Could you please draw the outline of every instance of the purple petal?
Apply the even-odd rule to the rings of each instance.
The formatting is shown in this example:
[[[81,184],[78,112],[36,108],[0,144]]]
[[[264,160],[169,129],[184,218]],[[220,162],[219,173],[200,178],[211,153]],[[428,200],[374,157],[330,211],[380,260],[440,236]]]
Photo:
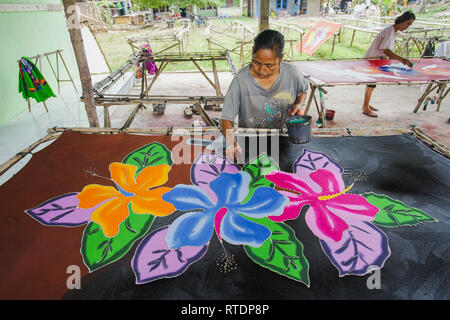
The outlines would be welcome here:
[[[90,221],[90,217],[92,213],[100,204],[94,207],[86,209],[78,208],[79,200],[77,197],[77,192],[62,195],[47,201],[34,208],[25,210],[25,212],[42,224],[53,226],[60,226],[73,227],[83,225]]]
[[[334,176],[338,182],[340,190],[343,190],[345,187],[342,177],[344,171],[340,165],[336,162],[323,153],[318,152],[314,152],[304,149],[303,153],[296,160],[293,165],[293,172],[307,183],[311,187],[312,187],[315,193],[321,192],[321,188],[314,183],[310,178],[310,174],[320,169],[324,169],[330,171]]]
[[[230,162],[225,158],[223,158],[215,154],[199,154],[196,160],[193,164],[191,168],[191,182],[203,189],[214,202],[217,202],[217,197],[215,193],[209,188],[209,183],[217,178],[222,172],[231,173],[236,173],[240,171],[240,167]]]
[[[136,284],[141,284],[150,282],[162,278],[166,278],[175,277],[183,273],[193,263],[199,260],[206,252],[208,245],[198,247],[188,246],[183,247],[173,250],[169,249],[165,241],[165,237],[169,228],[166,226],[154,231],[144,238],[137,248],[134,256],[131,262],[131,265],[136,277]]]
[[[347,230],[343,234],[342,238],[338,243],[330,240],[321,240],[320,242],[323,250],[330,259],[333,264],[339,271],[340,277],[351,274],[356,275],[364,275],[373,270],[374,266],[381,269],[391,253],[388,241],[386,234],[370,222],[354,220]]]

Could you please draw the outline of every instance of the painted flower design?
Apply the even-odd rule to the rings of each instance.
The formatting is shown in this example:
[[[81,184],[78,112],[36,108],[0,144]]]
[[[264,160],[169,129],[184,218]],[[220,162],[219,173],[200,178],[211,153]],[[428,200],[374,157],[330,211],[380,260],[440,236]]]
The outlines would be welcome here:
[[[136,176],[137,166],[115,162],[109,165],[111,178],[116,185],[117,189],[111,186],[105,186],[94,184],[85,186],[77,196],[80,201],[78,207],[83,209],[90,208],[102,204],[91,214],[91,220],[95,222],[101,226],[106,237],[113,237],[117,235],[119,231],[119,225],[129,216],[129,205],[135,214],[151,214],[157,216],[165,216],[170,214],[176,210],[173,205],[163,200],[162,196],[172,189],[167,187],[159,187],[167,182],[168,178],[168,173],[172,167],[166,164],[155,166],[150,166],[145,168]]]
[[[249,220],[245,217],[254,218],[261,218],[269,216],[276,216],[282,214],[285,205],[289,202],[287,198],[272,188],[264,187],[257,188],[251,199],[243,204],[244,200],[249,192],[250,175],[245,172],[231,173],[221,173],[219,177],[209,183],[210,189],[216,194],[218,201],[213,201],[207,193],[198,186],[192,185],[177,185],[174,189],[163,196],[164,200],[172,203],[179,211],[189,211],[175,220],[170,226],[165,239],[169,248],[176,249],[185,246],[203,246],[209,242],[215,229],[220,241],[224,240],[235,245],[249,245],[255,247],[261,246],[266,239],[270,237],[271,232],[267,227]]]
[[[299,175],[278,171],[274,171],[264,177],[277,185],[279,191],[290,199],[290,204],[286,206],[283,214],[275,217],[268,217],[272,220],[277,222],[297,218],[303,205],[310,205],[305,215],[305,219],[308,226],[316,236],[323,240],[341,241],[343,232],[349,228],[349,222],[353,219],[372,221],[380,209],[372,205],[362,196],[346,193],[352,188],[353,184],[344,189],[345,186],[341,174],[320,168],[308,174],[310,179],[303,179]]]

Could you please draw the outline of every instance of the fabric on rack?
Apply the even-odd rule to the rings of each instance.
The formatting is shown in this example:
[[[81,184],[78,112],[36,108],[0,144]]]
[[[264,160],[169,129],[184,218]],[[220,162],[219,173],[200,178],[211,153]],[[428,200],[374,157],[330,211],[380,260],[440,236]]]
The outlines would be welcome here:
[[[435,56],[438,57],[443,57],[450,58],[450,41],[446,41],[442,43],[441,43],[437,50],[436,51]]]
[[[40,71],[29,58],[23,57],[18,61],[19,67],[19,93],[22,93],[23,99],[34,98],[38,102],[44,101],[51,97],[56,97],[51,88],[43,76]]]
[[[147,58],[145,62],[145,67],[149,74],[152,75],[156,74],[158,71],[158,69],[155,62],[150,61],[150,58]],[[153,55],[151,48],[149,44],[144,44],[146,45],[142,45],[141,48],[142,51],[150,54],[150,56],[154,56]]]

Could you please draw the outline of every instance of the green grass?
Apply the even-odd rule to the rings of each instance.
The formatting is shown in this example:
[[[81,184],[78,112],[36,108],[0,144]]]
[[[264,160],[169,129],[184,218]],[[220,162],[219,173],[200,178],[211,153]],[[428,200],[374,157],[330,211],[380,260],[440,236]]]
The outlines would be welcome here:
[[[413,10],[413,11],[415,14],[417,19],[424,18],[433,18],[436,13],[446,11],[450,11],[450,4],[446,4],[442,5],[435,5],[425,10],[427,11],[423,13],[419,13],[418,10]]]

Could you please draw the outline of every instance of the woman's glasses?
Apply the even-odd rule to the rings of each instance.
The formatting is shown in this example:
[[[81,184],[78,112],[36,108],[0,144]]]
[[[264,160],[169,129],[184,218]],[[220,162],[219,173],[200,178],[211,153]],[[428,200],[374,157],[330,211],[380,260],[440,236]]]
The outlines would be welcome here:
[[[264,64],[258,61],[254,60],[252,60],[251,63],[255,68],[260,69],[264,66],[265,67],[270,70],[274,69],[276,66],[276,64]]]

